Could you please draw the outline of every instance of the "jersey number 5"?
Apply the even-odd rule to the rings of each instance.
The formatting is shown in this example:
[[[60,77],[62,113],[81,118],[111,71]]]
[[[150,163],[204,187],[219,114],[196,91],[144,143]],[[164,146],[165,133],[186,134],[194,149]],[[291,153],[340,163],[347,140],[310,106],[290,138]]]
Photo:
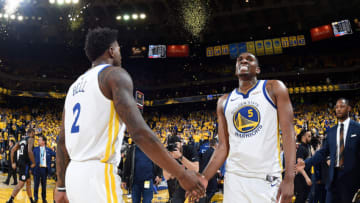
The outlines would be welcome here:
[[[80,103],[76,103],[73,108],[73,114],[75,115],[75,119],[71,128],[71,133],[78,133],[79,131],[80,126],[78,125],[77,124],[78,119],[80,115],[81,108]]]

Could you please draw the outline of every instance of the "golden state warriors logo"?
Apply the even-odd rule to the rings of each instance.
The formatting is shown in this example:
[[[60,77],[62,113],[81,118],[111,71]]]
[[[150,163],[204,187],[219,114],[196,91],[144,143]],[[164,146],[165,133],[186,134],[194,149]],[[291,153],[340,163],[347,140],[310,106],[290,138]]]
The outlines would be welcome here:
[[[248,105],[240,107],[234,114],[233,119],[234,127],[241,133],[247,133],[252,131],[258,127],[260,123],[260,114],[258,110],[255,106],[251,105]]]

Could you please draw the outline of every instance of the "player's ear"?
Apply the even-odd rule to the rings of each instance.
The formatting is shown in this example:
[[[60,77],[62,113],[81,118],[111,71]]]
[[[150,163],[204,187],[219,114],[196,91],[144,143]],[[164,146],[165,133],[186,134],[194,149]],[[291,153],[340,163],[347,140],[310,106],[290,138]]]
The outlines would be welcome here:
[[[256,74],[260,74],[261,71],[259,66],[258,68],[257,66],[256,70]]]
[[[115,52],[115,50],[113,46],[111,46],[108,50],[108,52],[111,58],[114,58]]]

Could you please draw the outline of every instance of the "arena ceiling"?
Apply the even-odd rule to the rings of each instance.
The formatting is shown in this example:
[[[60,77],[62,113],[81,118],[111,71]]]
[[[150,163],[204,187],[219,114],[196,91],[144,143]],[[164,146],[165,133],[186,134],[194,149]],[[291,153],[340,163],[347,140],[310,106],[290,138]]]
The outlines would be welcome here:
[[[106,26],[117,28],[120,32],[120,40],[129,43],[208,43],[229,42],[252,39],[308,32],[310,28],[329,23],[336,20],[349,19],[360,17],[358,13],[360,6],[360,1],[354,0],[230,0],[91,0],[80,0],[80,4],[72,5],[49,4],[49,0],[22,0],[24,1],[15,14],[29,18],[20,22],[15,20],[0,18],[0,39],[7,40],[29,41],[51,43],[62,43],[66,42],[76,43],[81,42],[87,30],[99,26]],[[131,17],[133,13],[139,14],[146,13],[146,19],[133,20]],[[0,12],[3,12],[5,0],[0,0]],[[126,13],[130,16],[130,20],[123,20]]]

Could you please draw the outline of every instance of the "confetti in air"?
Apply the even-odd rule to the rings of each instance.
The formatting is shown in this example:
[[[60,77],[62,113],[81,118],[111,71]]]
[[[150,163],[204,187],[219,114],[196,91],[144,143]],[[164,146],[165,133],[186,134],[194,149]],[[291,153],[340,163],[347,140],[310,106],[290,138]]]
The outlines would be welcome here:
[[[193,37],[198,38],[200,38],[201,34],[205,27],[207,23],[209,16],[210,16],[209,3],[210,0],[182,0],[181,5],[182,8],[181,11],[184,26],[187,31],[191,33]]]
[[[8,15],[15,13],[17,9],[22,1],[23,0],[6,0],[4,8],[6,14],[10,14]]]

